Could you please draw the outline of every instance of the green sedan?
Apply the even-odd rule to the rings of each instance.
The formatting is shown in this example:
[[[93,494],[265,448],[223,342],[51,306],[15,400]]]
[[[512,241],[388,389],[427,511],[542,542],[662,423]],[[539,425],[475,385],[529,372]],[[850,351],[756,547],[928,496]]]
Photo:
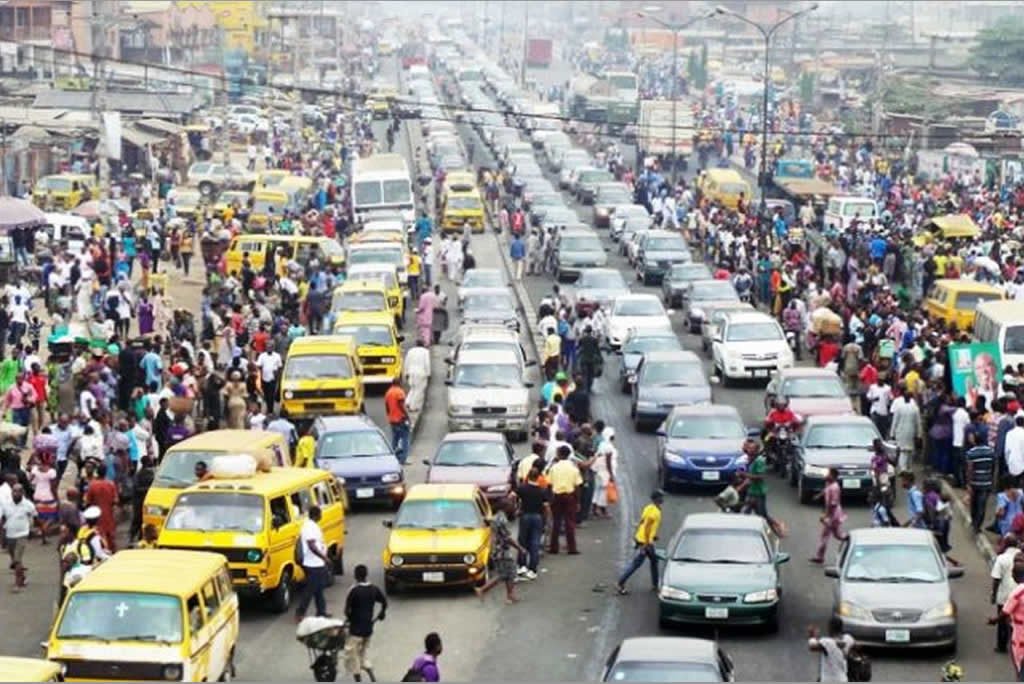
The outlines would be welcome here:
[[[779,566],[789,560],[789,555],[778,550],[779,542],[764,519],[758,516],[717,513],[689,514],[667,549],[667,558],[659,589],[659,621],[662,627],[678,624],[703,624],[764,625],[771,631],[777,630],[782,590]]]

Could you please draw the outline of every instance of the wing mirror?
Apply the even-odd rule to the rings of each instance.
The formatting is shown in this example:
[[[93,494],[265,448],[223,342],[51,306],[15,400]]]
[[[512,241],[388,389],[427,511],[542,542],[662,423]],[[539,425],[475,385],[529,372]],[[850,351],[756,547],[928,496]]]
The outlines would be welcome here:
[[[393,527],[393,522],[392,520],[388,520],[387,519],[381,521],[383,527],[388,529],[392,529]]]
[[[775,557],[775,562],[777,565],[786,563],[790,561],[790,554],[785,552],[778,552]]]
[[[839,575],[839,570],[838,566],[828,566],[824,568],[824,573],[826,577],[838,579]]]
[[[963,577],[965,573],[965,569],[961,566],[952,566],[947,568],[947,577],[950,579],[957,579]]]

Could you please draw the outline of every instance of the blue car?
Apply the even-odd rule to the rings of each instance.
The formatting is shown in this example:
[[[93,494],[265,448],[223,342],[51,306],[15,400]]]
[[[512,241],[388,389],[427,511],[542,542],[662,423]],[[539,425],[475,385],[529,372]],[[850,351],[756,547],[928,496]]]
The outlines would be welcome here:
[[[314,460],[316,467],[329,471],[342,482],[350,503],[387,503],[397,509],[406,493],[403,470],[384,432],[365,415],[340,415],[316,418],[312,434],[317,444]]]
[[[737,472],[745,469],[746,461],[741,448],[748,434],[737,409],[727,405],[699,405],[695,406],[677,406],[671,411],[658,431],[658,473],[661,487],[667,491],[675,487],[695,487],[720,488],[728,484]]]
[[[674,351],[650,351],[644,354],[637,368],[635,381],[632,386],[631,417],[638,432],[645,426],[653,427],[660,424],[676,406],[711,404],[711,387],[704,372],[702,360],[692,351],[678,350]]]

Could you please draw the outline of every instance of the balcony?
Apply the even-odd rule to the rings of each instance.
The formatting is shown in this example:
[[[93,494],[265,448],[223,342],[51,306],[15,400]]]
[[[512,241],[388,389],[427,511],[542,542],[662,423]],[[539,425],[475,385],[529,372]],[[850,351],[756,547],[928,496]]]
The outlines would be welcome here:
[[[22,26],[0,25],[0,40],[9,41],[32,41],[47,42],[52,40],[51,29],[50,25],[42,26]]]

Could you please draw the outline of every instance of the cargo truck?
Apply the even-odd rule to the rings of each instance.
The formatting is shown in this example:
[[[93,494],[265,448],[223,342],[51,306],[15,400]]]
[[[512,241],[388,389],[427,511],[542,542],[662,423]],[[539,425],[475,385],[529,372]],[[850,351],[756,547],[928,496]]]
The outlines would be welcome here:
[[[551,39],[543,38],[532,38],[528,40],[527,51],[527,66],[547,68],[551,64],[553,52]]]

